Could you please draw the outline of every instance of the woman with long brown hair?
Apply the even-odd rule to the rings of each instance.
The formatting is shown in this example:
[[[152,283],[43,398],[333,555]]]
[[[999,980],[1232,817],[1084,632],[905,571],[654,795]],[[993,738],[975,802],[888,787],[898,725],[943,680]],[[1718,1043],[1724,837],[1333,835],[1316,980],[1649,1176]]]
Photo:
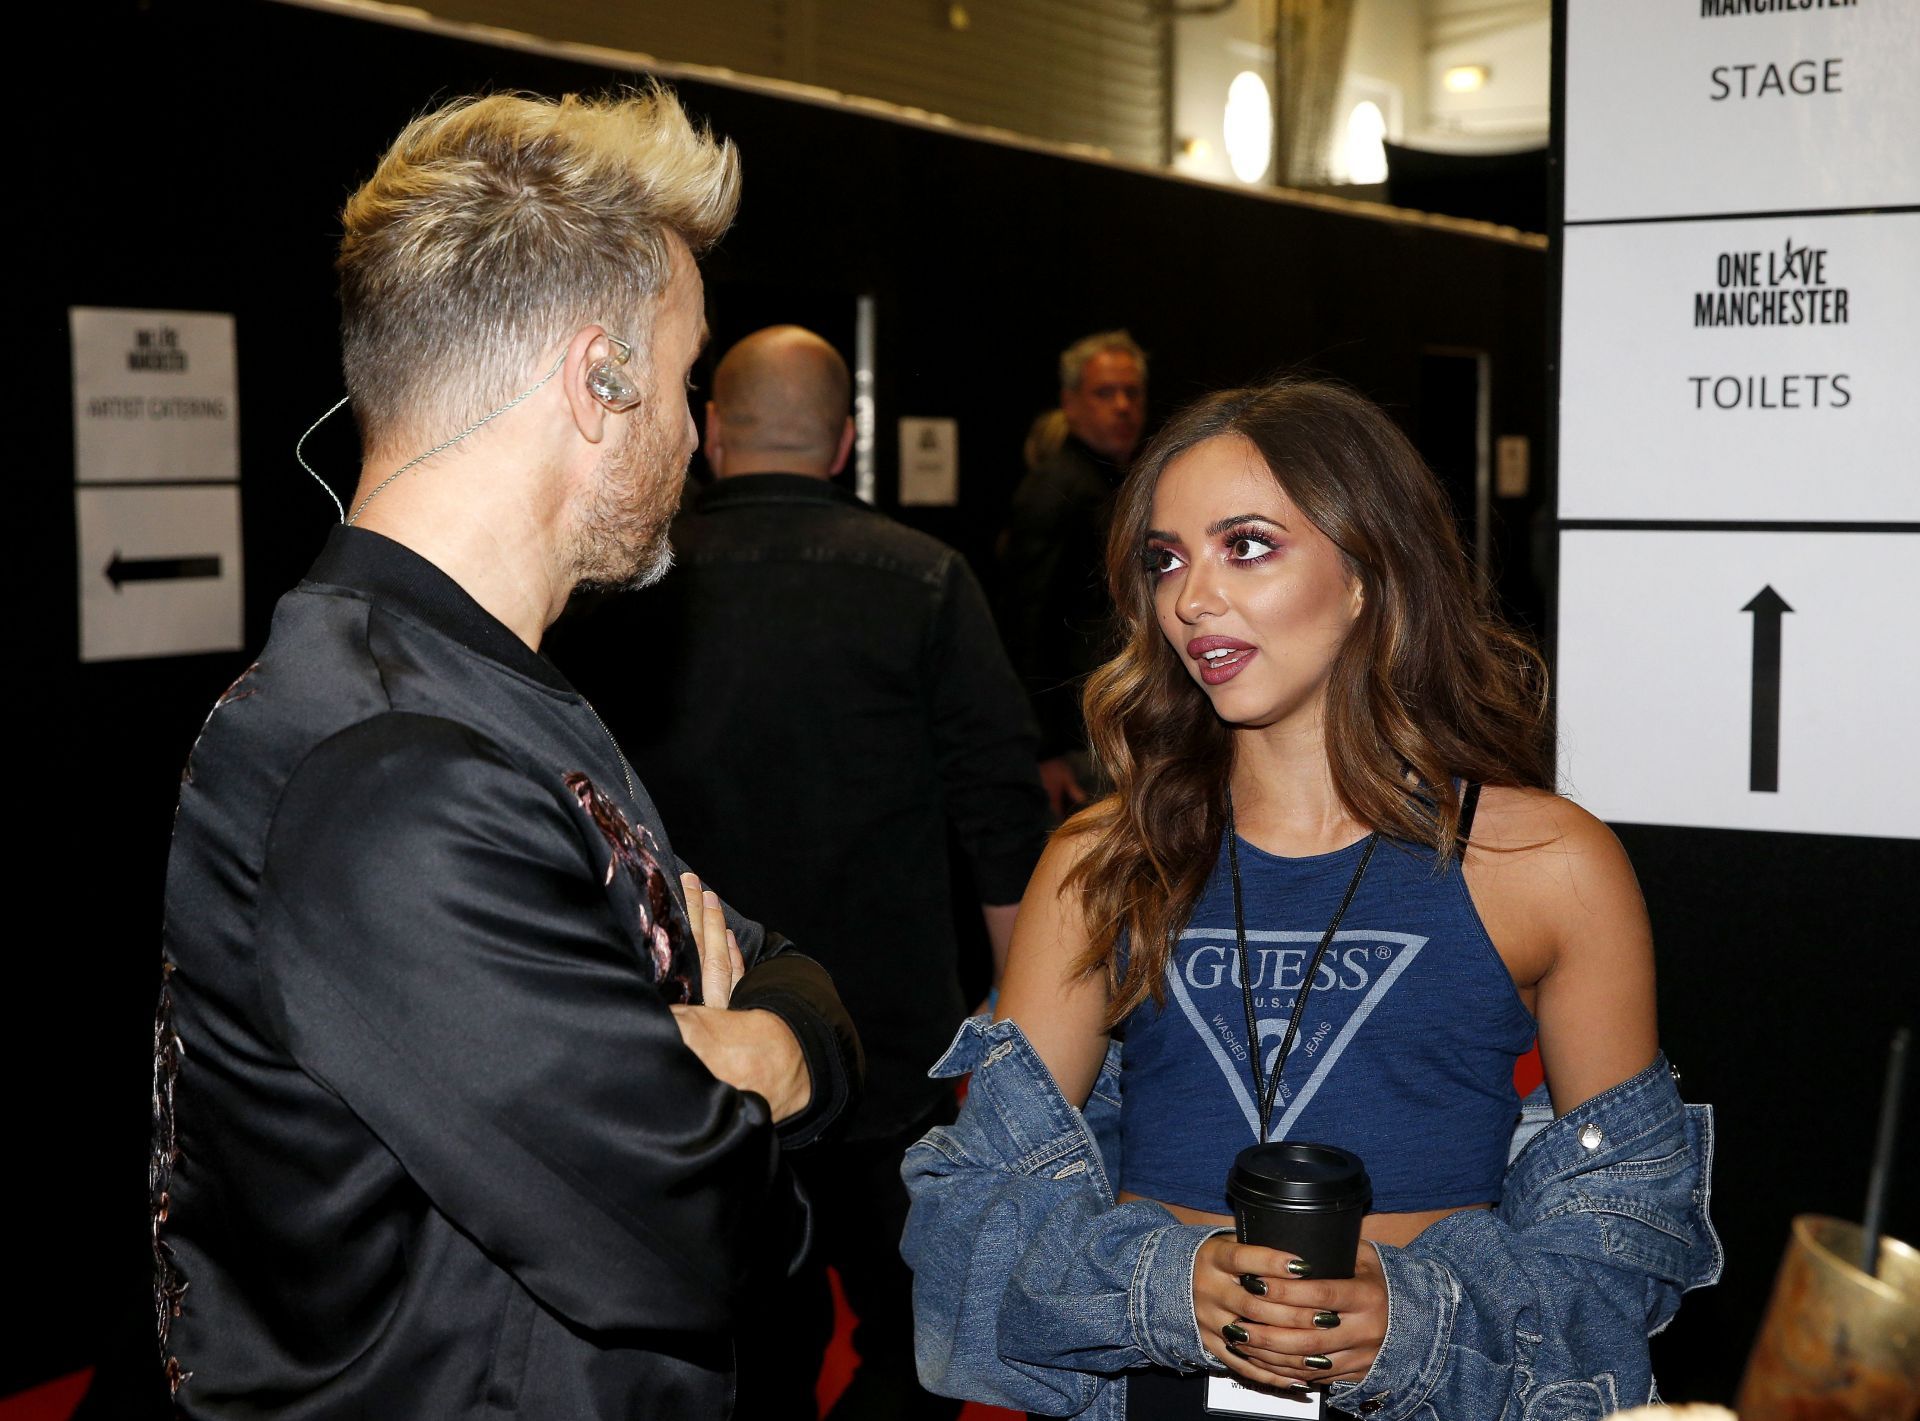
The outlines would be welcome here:
[[[1542,663],[1496,616],[1461,550],[1445,494],[1392,421],[1363,398],[1335,385],[1290,381],[1210,396],[1176,416],[1139,458],[1118,501],[1107,563],[1125,646],[1086,688],[1089,734],[1117,789],[1062,827],[1039,866],[1021,908],[994,1024],[970,1023],[945,1069],[976,1068],[967,1116],[908,1155],[917,1211],[907,1237],[928,1379],[1042,1411],[1027,1385],[1041,1375],[1075,1412],[1105,1393],[1106,1416],[1200,1416],[1207,1406],[1198,1372],[1221,1367],[1268,1388],[1332,1381],[1335,1404],[1390,1415],[1489,1416],[1563,1373],[1600,1403],[1645,1398],[1645,1333],[1718,1264],[1698,1177],[1706,1148],[1658,1058],[1650,929],[1630,864],[1608,828],[1553,791]],[[1234,1241],[1223,1186],[1236,1152],[1262,1139],[1309,1140],[1344,1147],[1364,1159],[1375,1193],[1351,1279],[1302,1277],[1299,1259]],[[1513,1065],[1537,1037],[1556,1118],[1519,1160],[1569,1159],[1550,1179],[1517,1178]],[[1118,1145],[1045,1178],[1088,1132],[1068,1127],[1055,1150],[1031,1147],[1056,1091],[1097,1133],[1113,1043],[1120,1043]],[[1561,1193],[1586,1164],[1612,1171],[1653,1243]],[[1040,1091],[982,1090],[983,1073],[1030,1046]],[[1087,1334],[1101,1297],[1124,1296],[1104,1348]],[[961,1275],[939,1260],[970,1229],[975,1264]],[[1580,1313],[1560,1329],[1540,1317],[1545,1296]],[[1636,1152],[1655,1137],[1671,1147],[1656,1168]],[[1417,1411],[1410,1390],[1464,1410]],[[993,1351],[980,1341],[980,1312],[994,1315]],[[1635,1141],[1623,1156],[1604,1147],[1624,1129]]]

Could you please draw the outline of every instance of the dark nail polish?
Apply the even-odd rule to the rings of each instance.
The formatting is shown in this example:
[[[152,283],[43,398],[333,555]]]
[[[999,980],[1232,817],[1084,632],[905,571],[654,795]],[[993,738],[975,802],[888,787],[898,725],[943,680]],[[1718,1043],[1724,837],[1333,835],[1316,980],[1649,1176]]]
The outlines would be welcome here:
[[[1240,1276],[1240,1283],[1244,1290],[1252,1294],[1263,1297],[1267,1295],[1267,1286],[1264,1278],[1257,1275],[1248,1274]]]
[[[1330,1330],[1339,1326],[1341,1321],[1339,1313],[1331,1311],[1319,1311],[1314,1314],[1312,1321],[1314,1327],[1324,1330]]]
[[[1222,1335],[1228,1343],[1235,1345],[1242,1345],[1248,1342],[1249,1334],[1245,1328],[1237,1323],[1230,1322],[1221,1328]]]
[[[1332,1366],[1331,1360],[1326,1355],[1308,1355],[1302,1359],[1305,1366],[1313,1370],[1329,1370]]]
[[[1295,1278],[1304,1278],[1311,1275],[1311,1266],[1303,1260],[1295,1258],[1288,1261],[1286,1265],[1286,1271]]]

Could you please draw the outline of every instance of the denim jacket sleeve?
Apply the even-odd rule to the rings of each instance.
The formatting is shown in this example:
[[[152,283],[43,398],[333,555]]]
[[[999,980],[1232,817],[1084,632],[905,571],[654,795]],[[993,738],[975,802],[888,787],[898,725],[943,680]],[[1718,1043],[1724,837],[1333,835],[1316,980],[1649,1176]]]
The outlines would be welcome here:
[[[1723,1253],[1708,1216],[1712,1149],[1711,1108],[1684,1104],[1662,1055],[1647,1069],[1554,1121],[1543,1088],[1527,1100],[1498,1211],[1464,1210],[1438,1221],[1407,1247],[1378,1246],[1389,1294],[1388,1333],[1366,1379],[1331,1389],[1337,1407],[1379,1421],[1436,1421],[1466,1415],[1584,1421],[1656,1399],[1645,1339],[1669,1323],[1684,1292],[1719,1279]]]
[[[1439,1221],[1407,1248],[1379,1247],[1389,1293],[1388,1335],[1366,1379],[1333,1387],[1339,1409],[1385,1421],[1491,1416],[1579,1421],[1648,1399],[1653,1390],[1645,1338],[1670,1320],[1682,1292],[1717,1279],[1722,1254],[1706,1214],[1712,1143],[1708,1108],[1683,1105],[1664,1059],[1555,1122],[1542,1091],[1526,1102],[1499,1211],[1466,1210]],[[1207,1362],[1191,1311],[1192,1258],[1211,1229],[1177,1225],[1148,1203],[1111,1207],[1118,1162],[1118,1080],[1112,1053],[1083,1115],[1067,1106],[1017,1026],[969,1021],[935,1074],[975,1073],[967,1104],[954,1128],[935,1131],[908,1152],[903,1170],[914,1202],[902,1248],[915,1272],[916,1347],[923,1382],[933,1390],[1054,1415],[1122,1416],[1125,1396],[1113,1373],[1148,1364],[1190,1370]]]
[[[934,1129],[907,1152],[902,1171],[913,1200],[901,1248],[914,1273],[917,1364],[923,1384],[935,1392],[1050,1415],[1096,1414],[1117,1416],[1122,1392],[1104,1384],[1122,1369],[1152,1365],[1192,1372],[1208,1364],[1193,1314],[1191,1283],[1194,1254],[1215,1229],[1179,1224],[1155,1204],[1114,1205],[1111,1169],[1118,1136],[1116,1053],[1111,1053],[1084,1114],[1068,1105],[1018,1026],[981,1017],[967,1021],[933,1075],[972,1074],[967,1100],[954,1126]]]

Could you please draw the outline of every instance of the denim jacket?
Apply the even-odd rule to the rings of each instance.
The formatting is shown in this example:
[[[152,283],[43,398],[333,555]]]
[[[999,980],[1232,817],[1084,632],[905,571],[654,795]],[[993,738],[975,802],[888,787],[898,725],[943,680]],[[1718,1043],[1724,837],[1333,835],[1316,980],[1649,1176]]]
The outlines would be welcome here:
[[[1366,1378],[1332,1385],[1330,1400],[1340,1410],[1385,1421],[1583,1421],[1656,1398],[1645,1339],[1669,1322],[1684,1291],[1718,1280],[1723,1254],[1707,1215],[1712,1149],[1711,1109],[1682,1103],[1664,1056],[1648,1068],[1554,1121],[1544,1087],[1525,1101],[1497,1211],[1463,1210],[1436,1222],[1408,1247],[1377,1246],[1388,1293],[1388,1332]],[[913,1202],[901,1248],[914,1273],[917,1360],[922,1383],[937,1392],[1045,1414],[1120,1421],[1126,1410],[1125,1370],[1149,1365],[1189,1372],[1211,1365],[1192,1310],[1192,1267],[1199,1245],[1219,1229],[1180,1224],[1154,1203],[1113,1204],[1119,1157],[1119,1044],[1109,1051],[1084,1113],[1069,1106],[1018,1026],[978,1016],[965,1023],[933,1076],[973,1074],[965,1107],[954,1127],[935,1129],[908,1151],[902,1170]]]

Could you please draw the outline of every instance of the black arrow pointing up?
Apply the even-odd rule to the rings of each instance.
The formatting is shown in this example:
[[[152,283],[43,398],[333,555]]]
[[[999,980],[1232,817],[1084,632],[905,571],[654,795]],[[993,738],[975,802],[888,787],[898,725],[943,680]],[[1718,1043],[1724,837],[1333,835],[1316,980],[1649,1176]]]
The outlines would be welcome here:
[[[123,559],[117,549],[104,571],[118,593],[125,583],[154,581],[217,578],[221,575],[221,559],[216,555],[208,555],[168,558]]]
[[[1741,610],[1753,614],[1752,683],[1750,744],[1750,792],[1778,792],[1779,722],[1781,675],[1782,615],[1794,611],[1770,585],[1766,585]]]

